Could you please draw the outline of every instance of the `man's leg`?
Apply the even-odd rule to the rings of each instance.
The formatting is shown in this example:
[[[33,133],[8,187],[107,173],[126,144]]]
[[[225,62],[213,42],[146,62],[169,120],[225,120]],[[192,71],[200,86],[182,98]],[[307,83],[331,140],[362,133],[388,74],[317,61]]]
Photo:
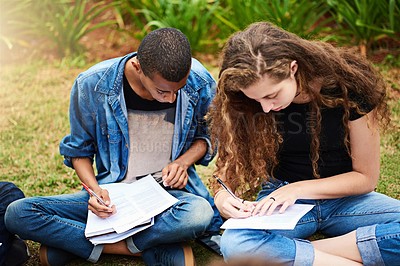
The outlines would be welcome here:
[[[24,239],[29,239],[40,243],[48,247],[50,251],[62,250],[64,255],[69,253],[93,262],[97,261],[102,251],[103,246],[99,245],[95,246],[85,237],[84,232],[87,220],[88,204],[89,195],[84,191],[72,194],[44,197],[36,197],[21,199],[10,204],[6,212],[5,221],[7,228],[12,232],[17,234]],[[50,252],[49,257],[55,257]]]
[[[170,190],[169,193],[180,200],[170,208],[155,217],[154,225],[147,229],[127,239],[128,247],[132,253],[142,252],[142,256],[145,262],[150,265],[154,263],[164,263],[170,266],[172,260],[178,265],[186,265],[182,262],[190,253],[187,247],[180,244],[183,242],[194,239],[203,234],[212,219],[213,213],[212,208],[206,200],[190,193],[178,190]]]

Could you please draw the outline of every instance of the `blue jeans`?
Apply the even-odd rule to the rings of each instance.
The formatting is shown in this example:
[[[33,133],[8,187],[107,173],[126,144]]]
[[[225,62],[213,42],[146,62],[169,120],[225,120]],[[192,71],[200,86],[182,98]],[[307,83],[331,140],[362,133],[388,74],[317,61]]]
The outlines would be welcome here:
[[[103,245],[93,245],[84,235],[87,217],[89,196],[87,192],[83,191],[72,194],[42,197],[25,198],[12,203],[7,210],[5,217],[6,224],[10,231],[18,234],[21,238],[35,241],[51,247],[63,250],[92,262],[97,262],[103,249]],[[204,198],[185,192],[177,190],[169,190],[168,192],[179,200],[170,208],[155,217],[154,225],[128,239],[128,243],[131,250],[140,251],[163,244],[191,240],[203,234],[213,217],[213,211],[210,205]]]
[[[10,203],[14,201],[24,197],[23,192],[11,182],[0,182],[0,266],[4,265],[7,252],[10,246],[14,236],[14,234],[10,233],[7,229],[4,221],[4,217],[6,210]]]
[[[267,261],[273,265],[313,265],[314,248],[306,239],[318,231],[329,237],[339,236],[355,230],[357,237],[357,243],[364,265],[400,265],[399,257],[400,251],[400,201],[375,192],[367,194],[342,198],[325,200],[297,200],[296,203],[311,204],[316,205],[313,209],[300,219],[294,230],[265,230],[233,229],[225,230],[221,239],[221,250],[225,260],[251,255]],[[264,183],[257,199],[258,201],[279,187],[288,183],[277,180]]]

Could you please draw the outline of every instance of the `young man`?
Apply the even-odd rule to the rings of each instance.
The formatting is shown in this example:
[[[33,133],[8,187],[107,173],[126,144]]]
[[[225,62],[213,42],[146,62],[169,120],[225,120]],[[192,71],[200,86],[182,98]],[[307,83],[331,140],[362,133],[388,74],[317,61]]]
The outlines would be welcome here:
[[[14,234],[10,233],[7,229],[5,225],[4,219],[4,215],[9,204],[14,201],[24,197],[23,192],[14,184],[10,182],[5,182],[1,181],[0,184],[0,266],[12,266],[21,265],[28,260],[30,255],[27,246],[24,241]]]
[[[85,238],[84,232],[88,209],[100,217],[110,217],[119,207],[106,207],[83,191],[69,195],[30,198],[13,204],[7,213],[10,228],[25,239],[31,239],[42,244],[41,252],[42,260],[52,265],[62,265],[77,256],[96,263],[102,253],[135,254],[141,253],[146,265],[194,265],[191,248],[179,243],[199,237],[206,233],[217,233],[222,221],[206,188],[195,171],[194,163],[207,165],[213,157],[204,117],[215,91],[215,81],[203,66],[196,60],[191,58],[191,52],[188,40],[180,31],[172,28],[164,28],[149,33],[140,44],[138,52],[99,63],[78,76],[72,89],[70,103],[70,119],[71,133],[61,141],[60,152],[64,156],[66,165],[74,168],[80,180],[86,184],[106,202],[110,202],[107,190],[101,189],[99,185],[117,182],[133,182],[150,173],[168,192],[180,201],[156,217],[153,226],[123,241],[110,245],[94,245]],[[97,175],[92,168],[95,161]]]

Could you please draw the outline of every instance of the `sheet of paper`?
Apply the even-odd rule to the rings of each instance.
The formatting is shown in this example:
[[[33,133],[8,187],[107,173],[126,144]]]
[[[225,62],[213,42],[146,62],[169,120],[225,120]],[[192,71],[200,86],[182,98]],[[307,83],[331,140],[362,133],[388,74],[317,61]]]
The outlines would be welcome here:
[[[123,240],[135,234],[148,228],[154,224],[154,218],[151,218],[150,220],[142,225],[137,226],[127,231],[120,234],[114,232],[102,235],[91,237],[89,239],[91,243],[95,245],[100,244],[106,244],[115,243],[119,241]]]
[[[299,220],[309,211],[314,207],[314,205],[304,204],[295,204],[288,207],[284,213],[279,213],[279,209],[274,211],[272,215],[268,216],[255,216],[243,219],[235,219],[231,218],[226,221],[221,227],[223,229],[275,229],[290,230],[294,228]]]
[[[120,233],[130,230],[136,226],[144,223],[151,218],[165,210],[177,202],[178,200],[170,194],[157,183],[151,175],[149,175],[141,179],[130,184],[124,183],[117,183],[101,185],[101,187],[108,190],[112,204],[116,206],[117,213],[107,218],[103,219],[98,217],[89,210],[88,213],[87,225],[85,231],[85,236],[89,237],[114,231]]]

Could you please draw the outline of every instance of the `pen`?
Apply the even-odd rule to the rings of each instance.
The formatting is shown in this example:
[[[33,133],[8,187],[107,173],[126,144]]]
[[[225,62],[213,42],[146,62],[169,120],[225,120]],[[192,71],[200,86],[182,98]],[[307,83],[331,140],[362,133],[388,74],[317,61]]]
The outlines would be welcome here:
[[[102,199],[91,189],[85,184],[82,181],[81,183],[86,191],[91,195],[95,197],[101,204],[107,207],[111,207],[105,203],[103,199]]]
[[[233,197],[238,200],[242,203],[244,203],[245,200],[243,198],[243,200],[237,197],[225,184],[220,178],[217,177],[219,176],[214,175],[213,176],[217,181],[224,189],[225,190]]]

